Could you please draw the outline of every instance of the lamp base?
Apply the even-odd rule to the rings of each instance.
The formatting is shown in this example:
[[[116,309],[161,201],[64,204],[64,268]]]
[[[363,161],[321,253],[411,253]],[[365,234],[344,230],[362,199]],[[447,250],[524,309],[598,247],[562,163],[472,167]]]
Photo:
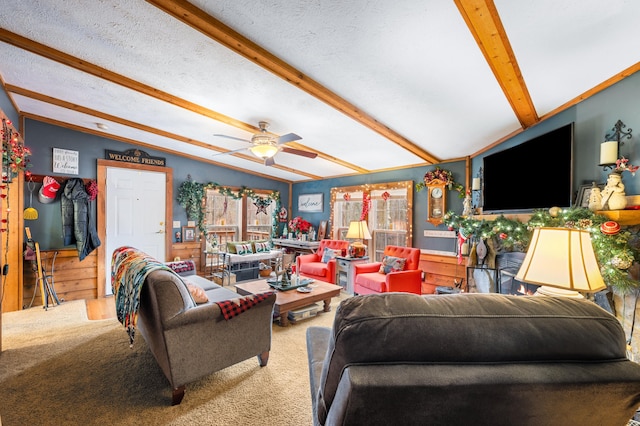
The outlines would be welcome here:
[[[537,290],[533,296],[544,296],[565,297],[581,299],[585,297],[577,291],[560,289],[548,286],[540,286]]]
[[[357,242],[352,244],[349,247],[349,256],[353,258],[361,258],[366,256],[366,247],[367,246],[362,243]]]

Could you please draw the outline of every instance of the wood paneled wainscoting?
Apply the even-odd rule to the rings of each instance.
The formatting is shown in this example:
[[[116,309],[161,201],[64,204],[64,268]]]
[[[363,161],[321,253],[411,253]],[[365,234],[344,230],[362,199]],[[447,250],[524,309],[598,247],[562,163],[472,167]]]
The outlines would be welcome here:
[[[422,294],[428,294],[435,293],[436,287],[441,286],[454,287],[456,282],[462,282],[464,288],[466,285],[466,257],[462,264],[458,264],[458,260],[456,256],[450,256],[421,253],[420,258],[420,268],[424,273],[424,280],[422,283]]]
[[[42,262],[47,274],[51,274],[51,266],[54,254],[58,252],[55,262],[53,273],[53,282],[56,293],[61,300],[95,299],[97,295],[97,254],[95,250],[80,262],[77,250],[73,249],[41,250]],[[25,261],[23,268],[23,308],[30,305],[35,290],[36,294],[33,306],[42,306],[43,303],[40,292],[37,288],[35,271],[31,261]]]

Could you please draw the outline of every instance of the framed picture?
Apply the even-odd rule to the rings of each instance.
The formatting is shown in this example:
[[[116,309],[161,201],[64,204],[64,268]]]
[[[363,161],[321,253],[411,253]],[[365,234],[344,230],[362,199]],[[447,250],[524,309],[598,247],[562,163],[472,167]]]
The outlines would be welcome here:
[[[320,222],[318,229],[317,239],[320,240],[324,239],[326,235],[327,229],[327,221],[325,220]]]
[[[298,212],[323,212],[323,193],[315,193],[313,194],[303,194],[298,196]]]
[[[580,186],[574,205],[576,207],[588,208],[591,191],[593,184],[586,184]],[[598,184],[597,186],[600,190],[604,190],[605,184]]]
[[[182,229],[182,241],[185,242],[194,242],[196,239],[196,228],[191,226],[183,226]]]

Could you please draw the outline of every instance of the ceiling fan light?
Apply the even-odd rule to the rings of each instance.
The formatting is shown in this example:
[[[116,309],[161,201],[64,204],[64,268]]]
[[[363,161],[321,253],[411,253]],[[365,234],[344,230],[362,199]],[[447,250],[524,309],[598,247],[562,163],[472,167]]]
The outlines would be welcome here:
[[[260,145],[255,145],[249,148],[252,153],[263,160],[272,157],[278,153],[279,149],[277,146],[269,144],[258,144]]]

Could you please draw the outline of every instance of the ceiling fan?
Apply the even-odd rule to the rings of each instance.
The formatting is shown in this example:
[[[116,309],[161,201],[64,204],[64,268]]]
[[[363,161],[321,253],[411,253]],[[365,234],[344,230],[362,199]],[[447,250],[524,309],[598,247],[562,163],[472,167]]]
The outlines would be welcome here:
[[[263,159],[266,166],[271,166],[275,164],[274,156],[280,151],[313,159],[317,157],[317,153],[306,151],[284,146],[287,143],[303,139],[294,133],[290,133],[277,137],[272,135],[267,132],[269,123],[265,121],[259,121],[260,132],[253,135],[250,140],[247,140],[231,136],[219,134],[214,134],[214,136],[222,137],[252,143],[251,147],[215,154],[213,155],[223,155],[248,150],[259,158]]]

